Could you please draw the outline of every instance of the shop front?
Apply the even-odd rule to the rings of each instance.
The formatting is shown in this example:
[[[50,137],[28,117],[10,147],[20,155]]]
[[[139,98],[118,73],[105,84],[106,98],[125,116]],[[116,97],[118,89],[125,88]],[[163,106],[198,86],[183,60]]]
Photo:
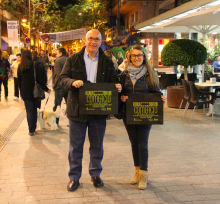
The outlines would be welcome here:
[[[174,40],[174,34],[172,33],[140,33],[139,40],[140,38],[141,43],[147,44],[146,45],[146,47],[145,47],[147,51],[149,61],[152,66],[156,68],[166,68],[166,66],[163,66],[161,62],[161,53],[162,51],[164,46],[171,41]]]

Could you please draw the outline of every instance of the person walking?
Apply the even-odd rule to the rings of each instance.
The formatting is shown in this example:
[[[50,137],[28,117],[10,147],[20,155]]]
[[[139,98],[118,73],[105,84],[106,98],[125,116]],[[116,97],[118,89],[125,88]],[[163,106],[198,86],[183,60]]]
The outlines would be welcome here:
[[[44,63],[46,72],[46,76],[49,76],[47,74],[48,72],[49,60],[47,55],[45,55],[45,51],[43,50],[41,50],[40,57],[39,57],[42,62]]]
[[[106,56],[100,47],[102,39],[101,34],[98,30],[93,29],[87,32],[85,40],[86,45],[81,51],[70,56],[67,60],[62,71],[60,78],[60,82],[63,87],[69,90],[67,102],[67,116],[69,120],[69,132],[70,136],[69,157],[69,167],[70,165],[69,176],[70,181],[67,186],[68,191],[75,191],[79,186],[79,182],[82,172],[82,167],[83,147],[87,128],[88,126],[88,135],[90,143],[90,156],[89,173],[94,186],[97,187],[101,187],[105,185],[100,177],[102,170],[101,162],[103,158],[103,141],[106,125],[106,116],[96,115],[89,115],[79,114],[79,88],[85,83],[117,83],[117,78],[113,62],[110,58]],[[119,92],[121,91],[121,84],[115,84]]]
[[[52,70],[52,75],[54,71],[54,66],[56,58],[56,54],[54,53],[53,53],[50,58],[49,61],[50,61],[50,65]]]
[[[147,175],[148,167],[148,143],[149,135],[152,125],[131,125],[126,123],[126,113],[125,111],[126,101],[128,98],[127,94],[132,93],[146,93],[144,94],[153,93],[161,93],[159,86],[159,81],[158,76],[155,70],[151,66],[148,61],[146,52],[141,46],[137,45],[131,49],[130,58],[128,61],[128,66],[124,72],[122,72],[120,80],[122,84],[122,90],[121,101],[124,102],[123,113],[123,121],[129,137],[131,144],[134,163],[134,177],[131,179],[130,184],[135,184],[139,182],[139,189],[144,189],[147,187],[148,179]],[[165,103],[165,97],[161,96],[161,97]]]
[[[61,106],[62,99],[64,98],[66,103],[67,103],[68,89],[63,88],[60,84],[60,75],[64,66],[65,63],[68,57],[67,57],[65,48],[58,48],[57,53],[57,59],[55,60],[54,67],[54,72],[52,77],[53,79],[52,84],[53,82],[53,89],[55,93],[55,97],[53,111],[55,112],[57,108],[57,106]],[[58,126],[59,123],[59,118],[56,118],[56,122]]]
[[[13,70],[14,82],[14,96],[15,96],[14,100],[17,101],[19,98],[19,91],[18,80],[17,73],[18,67],[21,61],[21,54],[19,53],[17,54],[16,55],[17,60],[15,60],[11,66],[12,70]]]
[[[118,61],[117,59],[118,67],[123,61],[124,60],[121,52],[118,52]]]
[[[24,50],[22,53],[21,57],[21,61],[18,67],[18,73],[17,71],[18,78],[18,82],[20,90],[20,93],[25,105],[29,130],[29,135],[33,137],[36,130],[37,122],[37,108],[40,108],[41,104],[41,101],[39,100],[34,99],[34,98],[33,92],[35,84],[34,71],[35,68],[36,76],[36,81],[42,86],[40,87],[49,93],[50,93],[50,89],[47,88],[46,83],[46,74],[44,65],[41,61],[36,59],[37,57],[34,57],[34,62],[32,59],[32,55],[37,56],[37,51],[32,51],[28,50]]]
[[[0,102],[1,100],[1,87],[3,83],[5,94],[5,99],[7,102],[8,98],[8,73],[10,69],[10,64],[8,60],[3,57],[3,52],[1,48],[0,51]]]

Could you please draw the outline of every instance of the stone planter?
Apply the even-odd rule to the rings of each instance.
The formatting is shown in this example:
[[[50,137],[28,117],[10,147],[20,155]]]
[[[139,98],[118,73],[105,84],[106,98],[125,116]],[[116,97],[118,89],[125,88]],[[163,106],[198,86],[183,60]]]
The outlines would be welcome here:
[[[168,87],[167,88],[167,103],[168,107],[175,108],[179,108],[180,105],[183,97],[184,95],[184,87],[182,86],[170,86]],[[182,105],[182,109],[184,109],[186,104],[186,100],[184,100]],[[192,106],[191,104],[189,108],[193,108],[193,104]]]

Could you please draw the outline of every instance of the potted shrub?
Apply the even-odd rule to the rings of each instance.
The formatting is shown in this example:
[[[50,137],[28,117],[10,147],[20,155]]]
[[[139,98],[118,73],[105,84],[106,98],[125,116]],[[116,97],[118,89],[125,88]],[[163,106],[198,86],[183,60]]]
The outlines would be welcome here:
[[[180,65],[184,66],[184,76],[185,80],[188,80],[187,73],[187,67],[200,64],[204,64],[207,58],[207,51],[205,47],[200,43],[196,41],[187,39],[179,39],[172,41],[165,45],[162,51],[161,56],[161,61],[163,65],[167,66],[171,66]]]

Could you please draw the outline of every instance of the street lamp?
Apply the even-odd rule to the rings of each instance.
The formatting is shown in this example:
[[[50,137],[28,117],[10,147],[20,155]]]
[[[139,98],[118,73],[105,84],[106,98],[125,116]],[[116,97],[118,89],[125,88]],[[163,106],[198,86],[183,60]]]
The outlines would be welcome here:
[[[31,29],[30,16],[30,0],[29,1],[29,31],[30,45],[30,50],[31,48]]]

